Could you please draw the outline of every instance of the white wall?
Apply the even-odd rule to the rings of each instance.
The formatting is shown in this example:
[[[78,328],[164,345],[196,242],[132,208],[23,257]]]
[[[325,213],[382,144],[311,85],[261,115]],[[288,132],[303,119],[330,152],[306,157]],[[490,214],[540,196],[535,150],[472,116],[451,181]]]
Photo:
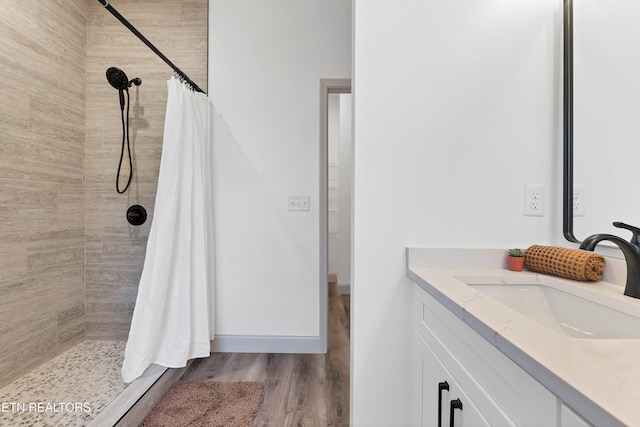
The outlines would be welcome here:
[[[352,289],[352,426],[410,425],[409,345],[411,283],[406,277],[404,253],[405,246],[446,247],[527,247],[534,243],[548,244],[555,241],[560,214],[556,203],[561,183],[557,176],[557,155],[560,147],[559,94],[560,0],[510,1],[499,0],[411,1],[354,0],[354,122],[355,140],[354,265]],[[544,217],[523,217],[523,195],[525,183],[546,184],[547,204]]]
[[[216,334],[220,337],[317,337],[319,333],[319,166],[320,162],[319,133],[320,78],[349,78],[351,74],[351,5],[349,0],[211,0],[209,28],[209,93],[215,109],[213,129],[216,251],[216,293],[217,303]],[[288,212],[286,199],[291,195],[310,195],[310,212]]]

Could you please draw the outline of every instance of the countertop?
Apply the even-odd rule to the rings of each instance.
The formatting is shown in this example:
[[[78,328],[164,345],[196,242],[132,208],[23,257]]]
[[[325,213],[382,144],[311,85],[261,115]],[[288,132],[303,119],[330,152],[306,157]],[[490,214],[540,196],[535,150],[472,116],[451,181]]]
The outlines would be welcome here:
[[[503,249],[435,249],[407,248],[407,273],[410,278],[478,333],[582,416],[594,425],[611,426],[619,425],[640,426],[640,339],[593,339],[573,338],[556,333],[463,283],[458,277],[473,276],[510,277],[530,283],[537,283],[543,275],[529,271],[513,272],[506,269],[506,257]],[[554,277],[553,279],[564,281],[627,302],[632,299],[638,309],[636,317],[640,317],[640,301],[623,295],[623,286],[625,270],[624,261],[607,258],[603,282],[579,282]]]

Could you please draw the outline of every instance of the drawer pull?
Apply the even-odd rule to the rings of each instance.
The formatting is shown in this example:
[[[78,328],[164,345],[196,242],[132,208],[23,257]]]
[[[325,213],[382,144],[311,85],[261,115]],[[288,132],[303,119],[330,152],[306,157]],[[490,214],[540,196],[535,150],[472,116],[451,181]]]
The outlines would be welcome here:
[[[459,399],[455,399],[450,402],[450,427],[454,427],[454,411],[459,408],[462,412],[463,407],[462,403]]]
[[[443,381],[445,382],[439,382],[438,385],[438,422],[437,426],[442,427],[442,394],[443,390],[445,390],[449,391],[449,385],[447,381]]]

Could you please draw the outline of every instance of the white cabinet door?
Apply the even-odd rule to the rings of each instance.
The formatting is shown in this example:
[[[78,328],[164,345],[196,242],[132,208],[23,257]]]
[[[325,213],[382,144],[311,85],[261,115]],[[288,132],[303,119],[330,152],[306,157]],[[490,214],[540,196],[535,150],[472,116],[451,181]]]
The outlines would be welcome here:
[[[415,349],[417,356],[415,372],[420,374],[416,379],[416,393],[420,397],[421,407],[419,424],[423,427],[448,427],[452,425],[456,427],[480,427],[485,426],[490,427],[490,425],[440,360],[420,335],[416,331],[415,336]],[[453,415],[453,424],[450,423]]]
[[[424,341],[416,332],[415,334],[416,348],[418,365],[416,370],[417,376],[417,394],[419,397],[421,410],[420,415],[420,425],[423,427],[441,427],[449,425],[448,411],[450,398],[451,388],[454,383],[453,379],[446,369]]]
[[[453,411],[449,408],[450,415],[453,414],[453,419],[454,421],[452,425],[455,427],[474,427],[479,426],[498,427],[490,423],[489,423],[471,399],[467,395],[457,382],[454,393],[456,397],[460,402],[462,406],[460,409],[453,409]],[[450,423],[445,426],[451,425]]]

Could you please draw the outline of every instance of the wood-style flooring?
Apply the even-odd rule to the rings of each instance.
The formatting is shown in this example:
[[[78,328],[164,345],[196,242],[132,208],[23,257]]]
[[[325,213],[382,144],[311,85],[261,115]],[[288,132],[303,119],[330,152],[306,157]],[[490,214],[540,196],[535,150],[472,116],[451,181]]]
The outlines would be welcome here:
[[[204,380],[225,381],[262,381],[265,385],[263,401],[255,422],[254,427],[273,426],[349,426],[349,322],[350,300],[348,295],[338,295],[336,286],[333,282],[329,287],[329,303],[328,350],[327,354],[281,354],[215,353],[208,358],[195,360],[182,377],[182,381],[200,381]]]

